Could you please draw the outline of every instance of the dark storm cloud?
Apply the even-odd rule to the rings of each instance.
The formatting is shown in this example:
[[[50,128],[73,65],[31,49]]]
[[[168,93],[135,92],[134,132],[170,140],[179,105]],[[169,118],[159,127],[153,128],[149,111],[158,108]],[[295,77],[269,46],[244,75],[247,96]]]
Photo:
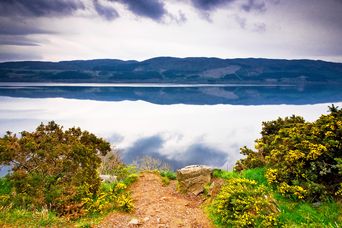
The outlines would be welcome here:
[[[3,35],[19,35],[38,34],[48,34],[52,33],[52,32],[45,29],[42,29],[25,21],[16,20],[11,18],[8,18],[0,17],[0,34]]]
[[[59,16],[69,16],[78,10],[86,10],[85,0],[15,0],[0,0],[0,15],[13,18],[14,17],[36,17]],[[168,13],[165,8],[162,0],[103,0],[103,2],[117,2],[127,6],[127,9],[137,16],[146,17],[154,20],[159,21]],[[95,11],[102,17],[108,20],[115,20],[119,15],[116,9],[112,6],[102,4],[100,0],[93,0],[93,6]]]
[[[226,5],[235,1],[236,0],[191,0],[191,2],[193,5],[195,7],[200,10],[209,11],[220,7]]]
[[[262,11],[266,10],[266,5],[264,1],[262,0],[249,0],[241,4],[241,1],[235,0],[191,0],[192,5],[196,8],[202,11],[210,11],[214,10],[218,8],[226,7],[228,5],[234,4],[238,4],[241,9],[247,12],[254,11],[252,10],[258,11]]]
[[[25,37],[17,36],[4,36],[0,35],[0,45],[7,45],[24,46],[40,46],[37,43]]]
[[[72,14],[76,10],[85,8],[84,4],[79,0],[1,0],[0,6],[0,14],[3,16],[7,15],[12,17],[15,16],[31,16],[35,17],[48,16],[63,16]]]
[[[102,5],[98,0],[94,0],[93,2],[94,6],[95,9],[98,14],[104,18],[109,21],[116,19],[119,15],[115,8],[107,6]]]
[[[224,165],[226,161],[227,157],[227,154],[223,151],[217,149],[204,144],[198,143],[200,144],[194,144],[189,147],[183,154],[182,159],[186,164],[184,165],[197,164],[202,164],[211,166],[220,167]]]
[[[146,17],[157,21],[160,21],[167,12],[164,6],[164,3],[160,0],[118,0],[118,2],[120,2],[126,5],[129,10],[133,13],[138,16]]]
[[[159,154],[159,152],[164,142],[160,135],[156,135],[154,136],[142,138],[138,140],[130,147],[125,150],[123,155],[123,159],[127,162],[132,162],[132,161],[137,159],[138,158],[146,155],[150,156],[152,155]]]
[[[131,163],[135,161],[137,161],[145,156],[148,156],[161,161],[168,164],[173,168],[178,168],[182,166],[182,163],[179,163],[178,161],[167,158],[165,155],[161,154],[161,150],[163,145],[165,142],[160,135],[156,135],[149,137],[145,137],[137,140],[132,146],[123,151],[122,157],[123,156],[124,163]]]

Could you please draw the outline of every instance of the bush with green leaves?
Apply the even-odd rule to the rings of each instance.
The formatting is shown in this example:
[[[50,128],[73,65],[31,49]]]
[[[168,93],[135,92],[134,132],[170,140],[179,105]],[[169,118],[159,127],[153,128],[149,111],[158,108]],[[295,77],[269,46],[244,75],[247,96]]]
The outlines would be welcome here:
[[[52,121],[46,125],[42,124],[37,127],[35,131],[31,132],[24,131],[18,136],[9,132],[0,139],[0,165],[7,165],[11,167],[13,171],[7,177],[12,187],[11,198],[11,203],[20,208],[33,209],[37,209],[46,208],[56,212],[61,215],[82,213],[83,205],[82,199],[90,194],[96,197],[101,183],[98,172],[101,162],[99,155],[106,155],[111,149],[109,143],[102,139],[86,131],[83,131],[79,128],[71,128],[66,130]]]
[[[160,171],[160,175],[163,177],[165,177],[169,179],[170,180],[176,180],[177,176],[176,178],[176,173],[172,171],[168,170],[163,170],[165,171]]]
[[[114,209],[123,211],[128,212],[132,210],[134,206],[133,205],[133,201],[130,194],[127,190],[127,185],[122,182],[116,182],[112,183],[102,183],[101,187],[98,193],[95,198],[89,191],[88,195],[81,199],[84,206],[85,213],[103,213]]]
[[[258,185],[256,181],[242,178],[231,178],[233,179],[228,179],[225,185],[223,185],[219,193],[212,202],[210,209],[216,223],[220,225],[232,227],[269,227],[278,225],[278,211],[274,201],[268,193],[264,185]]]
[[[332,105],[329,109],[329,114],[320,116],[315,122],[307,122],[301,117],[295,116],[278,119],[274,121],[264,122],[261,133],[262,137],[256,141],[256,152],[245,148],[241,151],[248,156],[238,162],[235,169],[240,170],[262,166],[267,166],[266,177],[268,182],[274,186],[285,196],[296,199],[302,199],[312,201],[324,200],[330,197],[341,197],[342,195],[342,138],[342,110]]]

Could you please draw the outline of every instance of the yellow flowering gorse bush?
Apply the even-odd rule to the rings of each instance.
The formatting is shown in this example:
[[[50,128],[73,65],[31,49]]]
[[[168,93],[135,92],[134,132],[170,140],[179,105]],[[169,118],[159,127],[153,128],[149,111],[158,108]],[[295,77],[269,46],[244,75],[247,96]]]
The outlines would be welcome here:
[[[214,200],[211,207],[212,212],[215,216],[220,224],[227,226],[238,227],[253,227],[257,226],[264,227],[275,226],[278,222],[277,217],[278,211],[272,198],[268,194],[265,187],[262,185],[257,185],[256,181],[242,178],[234,178],[228,180]]]
[[[306,122],[302,117],[294,116],[283,118],[279,118],[273,121],[264,122],[261,133],[262,137],[256,141],[256,152],[245,147],[241,149],[242,154],[246,155],[246,158],[239,161],[234,169],[241,170],[263,166],[267,166],[266,176],[267,180],[285,196],[292,198],[314,201],[326,199],[328,197],[341,195],[342,172],[342,109],[334,106],[329,107],[330,114],[322,116],[314,122]]]

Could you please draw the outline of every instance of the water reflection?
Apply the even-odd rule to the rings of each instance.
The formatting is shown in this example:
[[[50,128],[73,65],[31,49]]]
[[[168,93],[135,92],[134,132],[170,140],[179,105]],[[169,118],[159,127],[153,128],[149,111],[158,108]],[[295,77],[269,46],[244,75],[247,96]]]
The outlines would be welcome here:
[[[159,84],[147,87],[128,86],[124,84],[119,86],[105,85],[101,86],[97,85],[83,85],[73,86],[71,83],[64,86],[52,84],[29,84],[29,87],[24,84],[14,83],[8,84],[0,83],[0,96],[39,98],[53,98],[58,97],[78,99],[83,99],[107,101],[142,100],[152,103],[159,104],[196,104],[200,105],[207,104],[232,104],[251,105],[274,104],[307,104],[328,103],[337,102],[342,100],[342,91],[338,85],[300,86],[278,86],[232,85],[205,85],[195,86],[175,85],[164,87]]]
[[[150,155],[169,162],[175,168],[189,164],[200,163],[218,167],[231,168],[240,157],[239,148],[245,145],[253,146],[255,140],[259,135],[262,121],[275,119],[279,116],[288,116],[294,114],[303,116],[308,120],[313,120],[327,111],[327,107],[331,103],[310,105],[260,105],[254,106],[221,104],[217,105],[187,105],[183,104],[163,105],[154,104],[143,101],[103,101],[57,98],[19,98],[2,96],[0,100],[0,133],[3,134],[8,130],[15,132],[19,132],[23,130],[33,130],[39,123],[54,120],[67,128],[74,126],[79,126],[83,129],[105,138],[122,150],[122,156],[126,162],[130,162],[144,155]],[[342,102],[337,102],[336,105],[342,106]]]

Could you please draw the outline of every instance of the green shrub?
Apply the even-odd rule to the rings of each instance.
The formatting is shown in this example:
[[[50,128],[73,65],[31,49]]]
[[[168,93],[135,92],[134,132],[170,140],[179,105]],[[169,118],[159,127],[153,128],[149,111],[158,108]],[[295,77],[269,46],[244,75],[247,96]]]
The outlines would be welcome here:
[[[263,164],[267,166],[266,176],[267,180],[285,196],[295,199],[300,199],[312,201],[317,201],[329,199],[331,197],[338,197],[342,196],[342,167],[341,163],[342,155],[342,109],[333,106],[329,108],[330,113],[322,116],[314,122],[305,122],[302,117],[295,116],[278,119],[274,121],[264,122],[260,139],[256,140],[256,151],[252,151],[246,148],[242,151],[248,150],[247,157],[238,162],[235,169],[240,170],[251,168]]]
[[[127,176],[127,177],[123,179],[123,183],[126,183],[124,184],[129,185],[135,182],[138,178],[138,174],[134,173],[130,174]]]
[[[128,165],[121,163],[116,166],[112,167],[112,169],[108,172],[112,175],[116,176],[118,181],[123,181],[131,176],[131,178],[135,179],[134,174],[135,176],[138,172],[136,166],[132,165]]]
[[[170,180],[176,180],[176,173],[172,171],[168,170],[164,170],[166,171],[161,171],[160,174],[162,177],[166,177]]]
[[[101,214],[115,209],[116,210],[129,211],[133,209],[133,202],[129,192],[127,192],[127,184],[120,182],[113,183],[103,183],[98,194],[94,197],[90,194],[82,199],[83,206],[85,214],[92,214],[97,213]]]
[[[11,193],[12,187],[11,183],[8,179],[7,177],[3,177],[1,178],[0,179],[0,195],[7,195]]]
[[[265,186],[259,185],[255,181],[242,178],[233,178],[227,180],[227,183],[222,187],[220,192],[213,201],[210,210],[216,222],[221,225],[236,227],[252,227],[256,226],[263,227],[275,226],[278,225],[278,212],[273,200],[266,190]]]
[[[20,138],[9,132],[0,139],[0,165],[12,165],[12,171],[8,176],[11,186],[11,203],[16,207],[24,209],[42,209],[46,208],[62,215],[72,214],[76,217],[82,214],[82,204],[81,199],[89,194],[96,196],[101,182],[99,177],[98,170],[101,163],[100,154],[104,155],[111,150],[109,143],[86,131],[83,131],[79,128],[72,128],[65,130],[54,122],[49,122],[47,125],[41,124],[32,132],[21,132]]]

